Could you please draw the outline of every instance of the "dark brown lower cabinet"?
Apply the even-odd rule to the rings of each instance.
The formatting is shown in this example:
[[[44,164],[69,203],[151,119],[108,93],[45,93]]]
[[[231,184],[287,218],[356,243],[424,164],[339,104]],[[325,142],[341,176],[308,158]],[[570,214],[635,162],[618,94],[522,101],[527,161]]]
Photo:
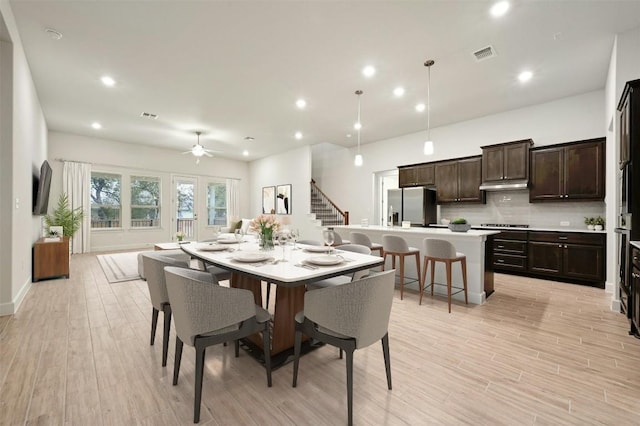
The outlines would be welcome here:
[[[640,258],[640,250],[633,248],[632,251],[632,259],[631,290],[632,306],[631,313],[631,334],[640,335]]]
[[[559,280],[566,280],[578,282],[604,288],[605,274],[605,234],[597,234],[549,232],[542,232],[530,231],[528,246],[528,271],[533,274],[550,275]]]

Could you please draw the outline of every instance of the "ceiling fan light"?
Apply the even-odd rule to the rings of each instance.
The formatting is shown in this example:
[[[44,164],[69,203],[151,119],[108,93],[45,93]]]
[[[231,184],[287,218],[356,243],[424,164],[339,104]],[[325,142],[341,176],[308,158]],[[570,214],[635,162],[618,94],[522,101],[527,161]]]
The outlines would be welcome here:
[[[363,157],[361,154],[357,154],[354,159],[354,165],[359,167],[363,165]]]
[[[198,145],[194,145],[192,149],[192,154],[195,156],[200,157],[204,155],[204,149],[202,145],[196,144]]]
[[[423,150],[425,155],[433,155],[434,153],[434,146],[433,141],[429,140],[424,142],[424,146]]]

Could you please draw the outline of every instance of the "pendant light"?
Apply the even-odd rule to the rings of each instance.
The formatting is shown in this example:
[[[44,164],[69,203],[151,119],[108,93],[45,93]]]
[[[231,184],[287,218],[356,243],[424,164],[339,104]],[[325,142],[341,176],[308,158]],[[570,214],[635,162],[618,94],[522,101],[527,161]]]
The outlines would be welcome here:
[[[431,78],[430,76],[431,66],[433,66],[435,62],[429,59],[430,60],[425,61],[424,66],[426,66],[428,70],[428,75],[427,98],[427,139],[424,143],[424,147],[423,150],[425,155],[433,155],[434,151],[434,144],[430,136],[430,82]]]
[[[354,165],[358,167],[363,166],[363,158],[360,152],[360,150],[361,124],[360,116],[361,112],[361,104],[360,97],[364,91],[358,90],[354,93],[358,96],[358,100],[357,121],[354,127],[357,131],[357,153],[354,160]]]

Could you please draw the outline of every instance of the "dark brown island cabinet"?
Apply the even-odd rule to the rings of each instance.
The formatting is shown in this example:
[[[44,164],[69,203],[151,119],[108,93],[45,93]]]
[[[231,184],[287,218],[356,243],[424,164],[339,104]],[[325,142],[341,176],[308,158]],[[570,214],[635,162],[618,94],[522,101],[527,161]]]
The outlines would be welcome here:
[[[485,192],[479,189],[482,177],[482,156],[470,157],[447,161],[439,162],[435,164],[435,184],[437,189],[436,196],[436,201],[438,204],[451,203],[485,203]]]
[[[528,272],[539,275],[549,275],[561,281],[577,282],[603,288],[605,279],[605,253],[606,235],[602,233],[582,233],[529,231],[528,252]]]
[[[516,141],[500,144],[481,147],[482,151],[482,179],[483,183],[525,180],[529,179],[529,151],[534,142],[530,139]]]
[[[605,138],[597,138],[588,140],[531,149],[530,154],[530,163],[531,183],[529,195],[531,202],[560,201],[583,201],[604,200],[605,190]]]
[[[36,282],[43,279],[62,277],[69,278],[69,237],[65,236],[58,241],[50,242],[46,242],[44,238],[39,239],[34,245],[33,249],[32,262],[33,269],[32,274],[32,281]]]
[[[427,163],[423,164],[408,166],[403,166],[399,167],[399,188],[422,186],[435,186],[435,163]]]

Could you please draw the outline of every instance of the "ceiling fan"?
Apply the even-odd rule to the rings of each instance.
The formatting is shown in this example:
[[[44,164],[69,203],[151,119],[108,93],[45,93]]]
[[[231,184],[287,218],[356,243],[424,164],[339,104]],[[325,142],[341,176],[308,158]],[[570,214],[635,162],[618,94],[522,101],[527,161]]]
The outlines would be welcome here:
[[[183,152],[182,154],[191,154],[196,157],[196,164],[198,164],[202,156],[205,155],[208,157],[213,157],[213,153],[220,152],[204,148],[204,146],[200,144],[199,140],[201,133],[200,131],[196,131],[197,139],[197,143],[193,145],[192,149],[188,151]]]

